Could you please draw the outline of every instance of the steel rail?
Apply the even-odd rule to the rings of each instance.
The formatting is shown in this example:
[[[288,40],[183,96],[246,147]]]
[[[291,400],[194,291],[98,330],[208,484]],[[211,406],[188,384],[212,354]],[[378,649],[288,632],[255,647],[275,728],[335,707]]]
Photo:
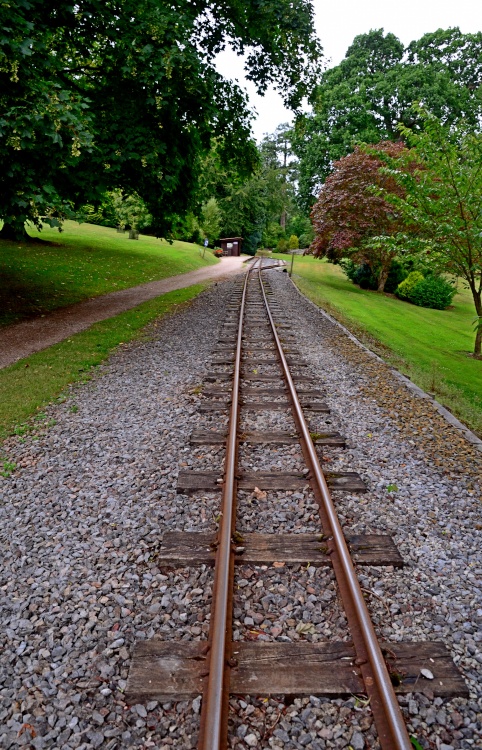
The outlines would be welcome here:
[[[357,655],[356,665],[361,669],[368,695],[371,699],[371,705],[381,745],[384,750],[413,750],[407,730],[390,678],[387,668],[359,583],[336,510],[311,437],[269,306],[263,285],[260,271],[259,280],[263,298],[291,399],[294,416],[301,435],[305,455],[310,471],[310,477],[318,491],[317,495],[321,500],[320,511],[323,520],[327,521],[331,537],[332,561],[339,588],[349,623]]]
[[[240,378],[243,325],[247,288],[251,269],[248,269],[245,278],[239,316],[239,321],[232,387],[232,398],[226,449],[224,478],[221,503],[221,514],[215,563],[215,574],[213,588],[213,615],[210,628],[208,673],[202,703],[200,732],[198,744],[199,750],[219,750],[227,746],[227,712],[229,701],[229,667],[231,642],[232,600],[234,581],[234,552],[232,542],[235,523],[237,481],[236,474],[237,469],[238,443],[237,439],[240,407]]]

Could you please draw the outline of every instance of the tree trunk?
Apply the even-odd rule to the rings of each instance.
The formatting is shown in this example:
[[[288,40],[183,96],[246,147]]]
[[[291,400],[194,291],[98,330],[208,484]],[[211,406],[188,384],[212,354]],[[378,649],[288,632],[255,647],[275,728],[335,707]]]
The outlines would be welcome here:
[[[0,239],[2,239],[16,242],[19,241],[25,242],[31,240],[30,236],[27,233],[23,224],[22,225],[5,223],[0,231]]]
[[[383,293],[388,276],[389,270],[389,266],[382,266],[378,279],[378,285],[377,292],[379,293]]]
[[[478,359],[482,359],[482,307],[481,292],[476,290],[472,289],[472,292],[477,315],[478,317],[478,328],[477,328],[474,346],[474,357]]]

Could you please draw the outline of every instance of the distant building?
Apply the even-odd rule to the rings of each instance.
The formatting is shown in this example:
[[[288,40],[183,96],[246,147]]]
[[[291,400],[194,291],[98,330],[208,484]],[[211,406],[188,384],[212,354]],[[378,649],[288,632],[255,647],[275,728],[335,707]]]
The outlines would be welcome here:
[[[223,252],[223,256],[240,256],[241,252],[243,237],[235,237],[233,238],[226,238],[220,239],[220,244]]]

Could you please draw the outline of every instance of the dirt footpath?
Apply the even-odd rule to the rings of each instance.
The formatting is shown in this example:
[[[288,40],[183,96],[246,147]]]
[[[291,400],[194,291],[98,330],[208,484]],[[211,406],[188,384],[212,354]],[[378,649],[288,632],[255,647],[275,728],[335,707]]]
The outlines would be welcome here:
[[[144,302],[169,292],[210,280],[218,280],[241,270],[245,257],[227,257],[221,259],[219,264],[206,267],[197,270],[103,295],[55,311],[44,316],[17,323],[0,330],[0,369],[34,353],[60,342],[70,336],[88,328],[95,323],[111,318]]]

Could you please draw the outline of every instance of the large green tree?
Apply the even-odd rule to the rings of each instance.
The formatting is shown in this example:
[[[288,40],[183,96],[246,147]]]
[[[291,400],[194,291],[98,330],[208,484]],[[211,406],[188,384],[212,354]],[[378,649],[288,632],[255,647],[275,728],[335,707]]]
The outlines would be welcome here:
[[[410,105],[415,101],[422,101],[438,117],[449,124],[463,117],[475,127],[480,115],[482,75],[482,33],[463,35],[457,27],[428,34],[413,42],[405,49],[397,37],[380,29],[356,37],[340,64],[324,72],[312,96],[313,113],[298,119],[293,145],[299,160],[299,202],[305,209],[313,204],[325,179],[331,171],[334,162],[352,151],[356,142],[376,143],[383,140],[396,140],[400,137],[398,122],[410,127],[422,124]]]
[[[96,201],[107,190],[121,188],[127,193],[137,192],[147,204],[159,234],[168,233],[175,218],[193,204],[201,162],[216,136],[220,154],[249,172],[257,159],[254,145],[250,138],[249,113],[245,93],[215,70],[215,56],[227,45],[246,55],[246,73],[262,93],[270,82],[280,89],[288,106],[296,107],[312,84],[320,49],[313,27],[313,9],[310,0],[270,0],[209,2],[205,0],[122,0],[80,0],[76,4],[65,0],[5,0],[0,7],[0,216],[4,220],[3,236],[17,236],[28,219],[39,227],[42,216],[56,222],[72,207]]]

